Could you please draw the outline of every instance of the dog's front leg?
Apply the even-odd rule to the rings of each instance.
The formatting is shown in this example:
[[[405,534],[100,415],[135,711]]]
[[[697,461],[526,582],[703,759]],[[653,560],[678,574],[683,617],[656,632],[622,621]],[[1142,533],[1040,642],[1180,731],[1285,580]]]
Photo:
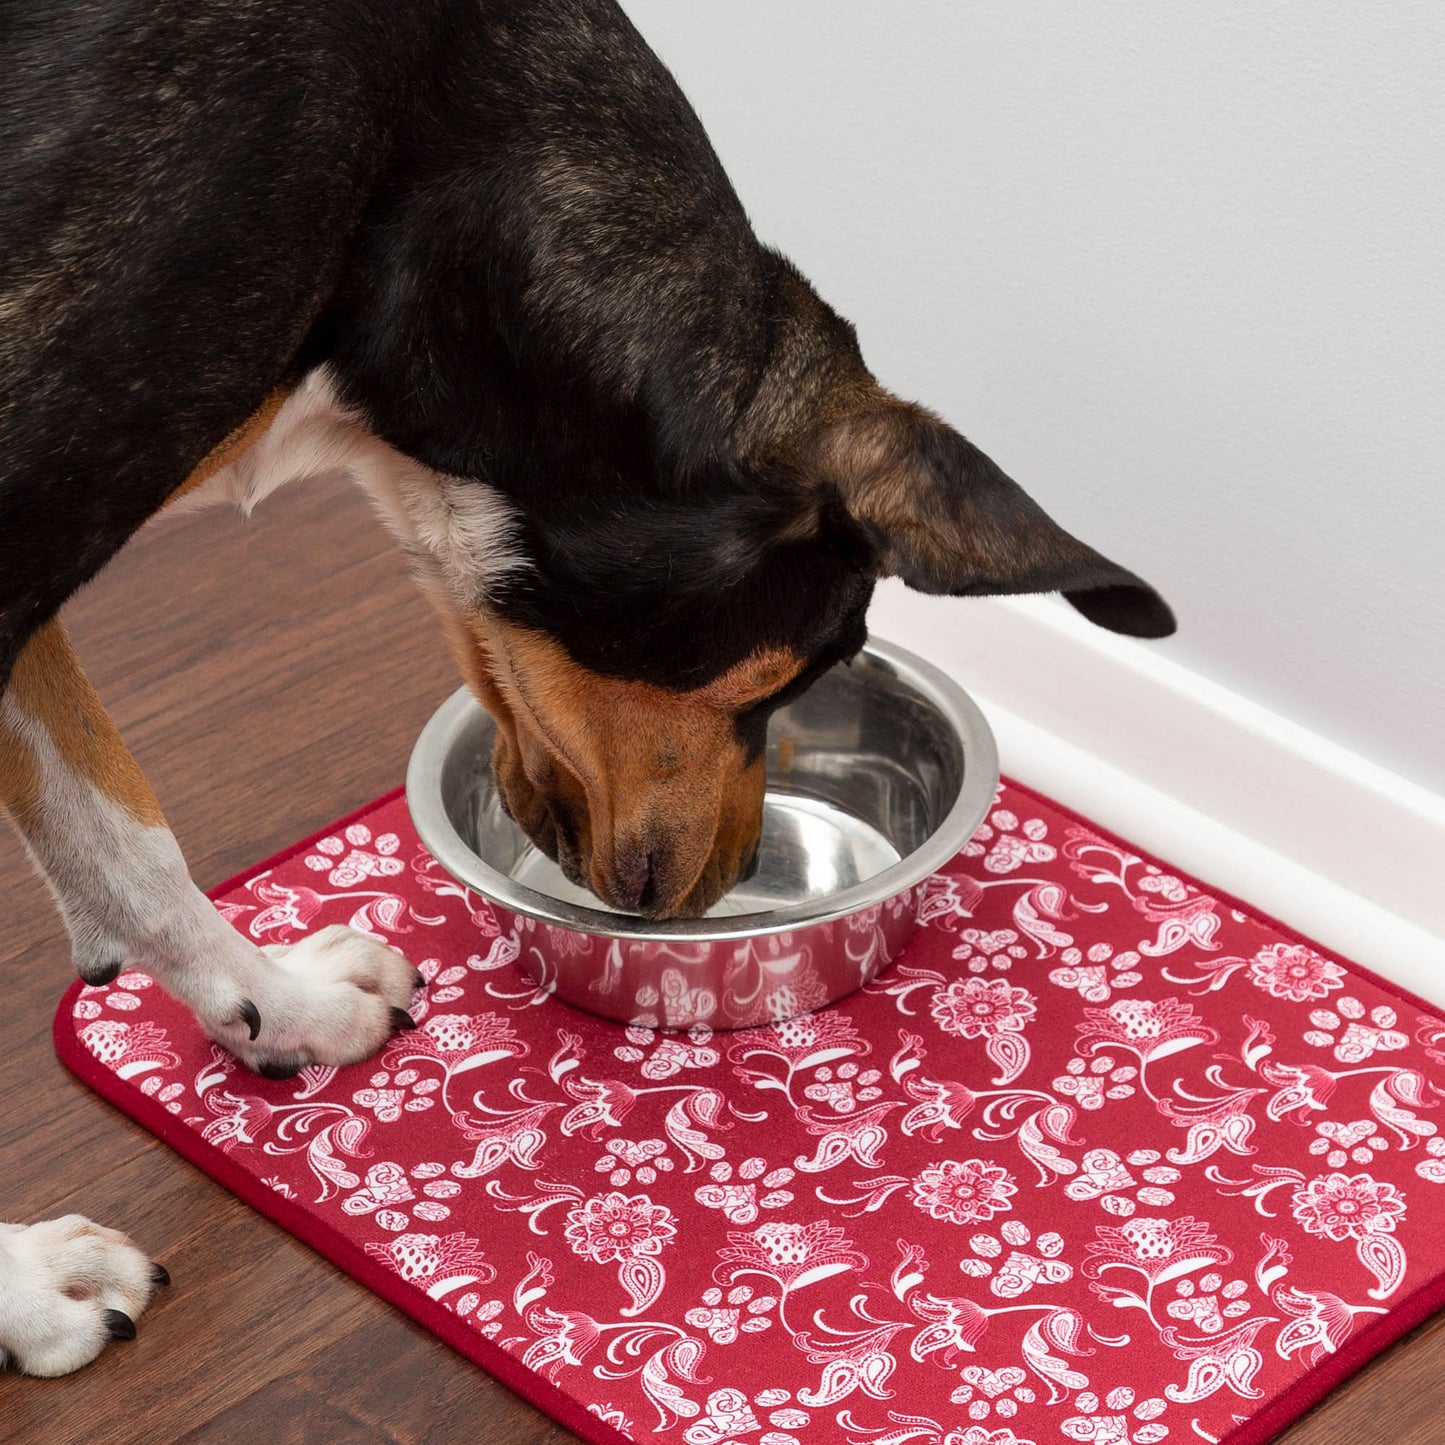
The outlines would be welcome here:
[[[418,977],[401,954],[347,928],[328,928],[292,947],[253,947],[225,922],[192,882],[153,794],[83,673],[60,623],[51,623],[31,637],[0,700],[0,802],[16,823],[57,900],[70,934],[76,968],[89,983],[106,982],[128,964],[141,968],[192,1007],[206,1032],[263,1074],[285,1076],[310,1063],[345,1064],[369,1056],[402,1023]],[[122,1235],[75,1215],[30,1225],[0,1225],[0,1360],[33,1374],[62,1375],[93,1360],[109,1339],[128,1337],[164,1273]]]
[[[127,965],[138,966],[191,1006],[207,1033],[261,1073],[285,1077],[309,1063],[346,1064],[369,1056],[401,1024],[419,976],[399,953],[347,928],[330,927],[290,947],[256,948],[231,929],[192,882],[154,796],[81,669],[62,627],[55,621],[32,636],[0,698],[0,802],[14,820],[55,895],[69,931],[77,970],[90,983],[106,982]],[[30,1225],[0,1225],[0,1361],[34,1374],[61,1375],[92,1361],[109,1339],[128,1337],[164,1273],[122,1235],[75,1215]]]
[[[345,1065],[373,1054],[397,1026],[410,1026],[405,1013],[418,977],[400,953],[346,927],[327,928],[290,947],[257,948],[226,923],[193,883],[154,796],[84,674],[59,622],[52,622],[32,636],[0,701],[0,795],[55,895],[70,934],[77,971],[89,983],[107,982],[126,966],[137,966],[191,1006],[206,1033],[269,1078],[289,1076],[310,1063]]]

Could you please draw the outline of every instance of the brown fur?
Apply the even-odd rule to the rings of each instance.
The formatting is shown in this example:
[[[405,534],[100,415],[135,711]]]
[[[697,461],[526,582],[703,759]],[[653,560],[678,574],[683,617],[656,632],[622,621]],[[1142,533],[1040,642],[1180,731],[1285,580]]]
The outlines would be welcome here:
[[[918,433],[933,417],[922,408],[898,400],[875,386],[869,396],[856,398],[856,405],[839,406],[815,435],[811,469],[816,478],[836,486],[854,517],[885,537],[914,534],[919,530],[919,498],[926,483],[920,471],[915,446]]]
[[[41,787],[38,764],[29,745],[0,716],[0,805],[22,826],[38,817]]]
[[[929,592],[975,591],[995,592],[1067,590],[1071,574],[1083,585],[1095,579],[1138,585],[1136,580],[1060,529],[986,458],[925,407],[902,401],[874,385],[843,389],[846,404],[831,408],[828,420],[815,434],[805,471],[840,495],[848,511],[881,545],[880,573],[901,577],[910,586]]]
[[[484,613],[465,619],[443,607],[451,641],[464,675],[499,727],[492,761],[502,795],[517,824],[554,855],[569,876],[609,901],[625,898],[640,869],[658,868],[649,913],[701,913],[730,885],[757,846],[765,773],[761,758],[749,762],[733,728],[738,709],[781,688],[801,671],[805,661],[779,648],[752,656],[699,690],[679,693],[644,683],[605,678],[575,664],[556,641]]]
[[[81,667],[61,623],[55,619],[33,634],[18,660],[5,696],[24,714],[44,727],[66,765],[145,826],[164,826],[165,820],[158,802]],[[0,720],[0,801],[23,827],[36,824],[45,803],[38,763],[28,742]]]

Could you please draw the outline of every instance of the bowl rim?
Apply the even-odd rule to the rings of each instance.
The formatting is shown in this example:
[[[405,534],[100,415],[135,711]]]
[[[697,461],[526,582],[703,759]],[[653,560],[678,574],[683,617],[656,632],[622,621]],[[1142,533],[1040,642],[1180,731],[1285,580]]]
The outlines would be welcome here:
[[[441,704],[421,731],[410,757],[406,779],[407,806],[422,843],[452,877],[508,911],[581,934],[628,941],[727,942],[795,931],[840,919],[893,899],[933,874],[959,852],[985,818],[994,800],[1000,776],[996,743],[989,724],[972,698],[942,670],[895,643],[870,637],[861,654],[882,663],[933,704],[953,726],[965,754],[964,776],[956,799],[939,824],[918,848],[866,880],[824,898],[758,913],[652,922],[560,900],[518,883],[488,863],[464,842],[447,813],[439,788],[443,762],[475,712],[485,711],[466,685]]]

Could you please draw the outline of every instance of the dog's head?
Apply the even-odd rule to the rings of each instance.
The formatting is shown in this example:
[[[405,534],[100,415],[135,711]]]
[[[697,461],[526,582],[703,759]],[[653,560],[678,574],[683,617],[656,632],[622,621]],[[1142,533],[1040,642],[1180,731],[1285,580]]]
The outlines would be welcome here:
[[[986,456],[934,415],[883,392],[864,367],[850,328],[789,271],[787,322],[776,326],[771,352],[720,446],[680,458],[651,434],[610,453],[606,470],[550,490],[546,502],[521,501],[510,545],[513,561],[480,604],[455,589],[443,609],[464,674],[498,724],[493,770],[512,818],[574,879],[617,908],[655,918],[700,914],[743,874],[756,853],[762,817],[765,736],[769,715],[827,668],[856,654],[865,641],[865,613],[877,578],[891,575],[924,592],[957,596],[1060,591],[1091,621],[1126,635],[1157,638],[1174,630],[1169,608],[1145,582],[1066,533]]]

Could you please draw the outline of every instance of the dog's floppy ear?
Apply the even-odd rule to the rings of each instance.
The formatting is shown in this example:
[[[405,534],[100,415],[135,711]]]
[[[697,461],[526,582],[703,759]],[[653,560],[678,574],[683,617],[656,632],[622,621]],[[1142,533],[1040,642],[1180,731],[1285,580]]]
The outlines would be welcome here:
[[[879,552],[881,571],[926,594],[973,595],[1060,592],[1089,620],[1114,632],[1153,639],[1173,634],[1176,624],[1169,606],[1147,583],[1064,531],[989,458],[933,414],[882,394],[845,413],[824,428],[813,447],[811,472],[839,493],[850,516],[871,536]]]

